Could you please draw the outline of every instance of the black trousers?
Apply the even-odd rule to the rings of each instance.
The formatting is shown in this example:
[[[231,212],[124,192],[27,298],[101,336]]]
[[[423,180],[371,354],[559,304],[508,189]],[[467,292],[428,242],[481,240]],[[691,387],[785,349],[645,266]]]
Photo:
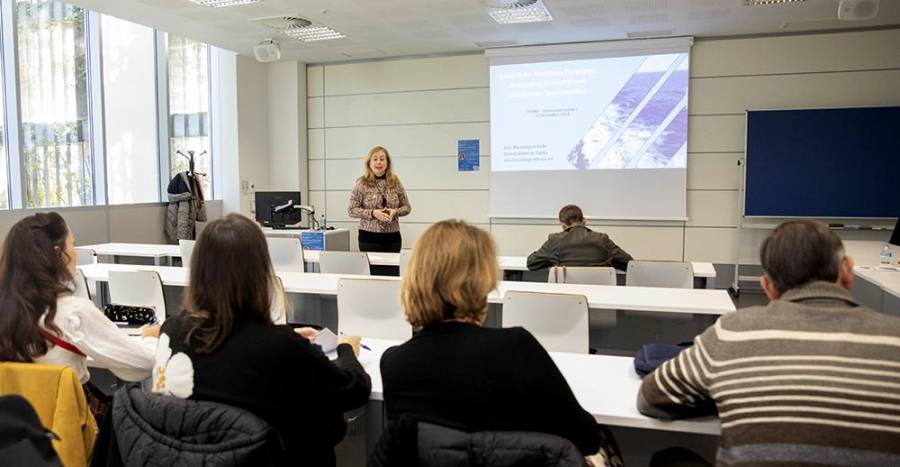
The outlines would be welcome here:
[[[363,231],[359,231],[358,241],[359,251],[368,252],[384,252],[399,253],[402,247],[402,239],[399,232],[385,233],[379,233]],[[399,276],[399,266],[387,266],[371,265],[370,268],[372,275],[383,276]]]

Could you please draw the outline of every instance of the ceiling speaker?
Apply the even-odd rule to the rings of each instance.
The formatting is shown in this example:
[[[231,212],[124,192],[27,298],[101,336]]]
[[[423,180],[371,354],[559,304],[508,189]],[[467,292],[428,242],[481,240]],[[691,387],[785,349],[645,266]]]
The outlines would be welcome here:
[[[253,47],[254,55],[258,62],[264,63],[278,61],[281,57],[280,46],[278,42],[272,39],[267,39]]]
[[[838,7],[838,18],[841,20],[853,21],[862,20],[867,20],[875,18],[878,12],[879,6],[879,0],[841,0]]]

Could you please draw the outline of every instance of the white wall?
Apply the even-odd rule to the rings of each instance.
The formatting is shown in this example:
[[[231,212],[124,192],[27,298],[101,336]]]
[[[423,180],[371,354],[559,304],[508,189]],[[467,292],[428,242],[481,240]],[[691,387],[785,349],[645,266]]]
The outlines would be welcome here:
[[[268,186],[257,188],[279,191],[289,191],[300,190],[304,202],[308,200],[307,183],[306,106],[306,65],[296,62],[278,62],[268,65],[269,133],[269,159],[270,169]]]
[[[482,55],[444,57],[312,66],[307,69],[310,200],[318,207],[326,206],[329,223],[354,229],[357,224],[346,216],[346,203],[354,179],[361,174],[363,156],[372,145],[385,145],[394,156],[398,174],[409,192],[413,214],[401,220],[404,246],[411,247],[418,235],[434,221],[450,217],[460,217],[492,231],[502,254],[523,255],[535,249],[557,225],[529,220],[488,219],[489,131],[488,67]],[[604,222],[597,225],[637,258],[732,263],[740,252],[742,262],[753,262],[765,230],[745,231],[739,247],[737,240],[738,160],[743,158],[745,109],[900,105],[900,57],[895,46],[900,42],[900,29],[874,31],[696,41],[692,54],[689,111],[688,222]],[[481,172],[456,172],[456,140],[481,139]],[[867,238],[880,239],[884,234],[869,234]],[[848,234],[851,239],[868,234]]]
[[[238,55],[236,64],[237,84],[237,134],[239,182],[239,191],[245,182],[253,189],[268,186],[269,182],[269,124],[268,69],[266,65],[258,63],[255,59]],[[252,193],[241,191],[240,198],[240,214],[251,215]]]
[[[253,58],[236,55],[231,52],[218,50],[214,61],[220,74],[219,80],[213,88],[218,96],[218,118],[213,121],[218,154],[220,158],[222,193],[225,212],[236,212],[252,216],[253,193],[257,191],[278,190],[299,190],[307,202],[308,165],[307,160],[307,132],[306,65],[298,62],[258,63]]]

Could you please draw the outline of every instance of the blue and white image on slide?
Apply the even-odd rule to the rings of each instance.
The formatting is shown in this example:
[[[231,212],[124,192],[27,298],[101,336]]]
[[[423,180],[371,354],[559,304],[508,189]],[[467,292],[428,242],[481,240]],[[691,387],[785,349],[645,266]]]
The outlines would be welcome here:
[[[568,162],[579,169],[677,168],[686,167],[688,82],[689,64],[688,54],[649,55],[610,102],[605,107],[591,126],[568,154]]]

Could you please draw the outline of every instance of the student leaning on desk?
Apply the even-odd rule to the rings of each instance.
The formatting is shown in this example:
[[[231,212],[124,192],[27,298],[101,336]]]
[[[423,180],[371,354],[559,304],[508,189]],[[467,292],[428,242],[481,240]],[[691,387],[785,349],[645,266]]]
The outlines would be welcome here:
[[[342,414],[366,403],[371,389],[370,379],[356,358],[359,348],[359,337],[340,336],[337,348],[338,359],[332,362],[309,339],[315,338],[315,331],[307,328],[296,332],[289,327],[274,325],[271,311],[273,301],[282,299],[272,286],[275,278],[265,238],[260,228],[247,217],[231,214],[209,224],[201,233],[193,253],[189,284],[185,292],[182,314],[169,319],[162,327],[153,378],[154,391],[189,399],[219,402],[248,410],[263,419],[277,431],[281,441],[268,447],[275,449],[276,465],[335,465],[334,446],[344,437],[346,426]]]
[[[408,341],[384,352],[381,364],[386,415],[390,423],[371,460],[370,465],[407,465],[403,459],[415,459],[417,422],[426,422],[465,431],[524,431],[551,434],[570,440],[584,456],[597,453],[605,430],[599,429],[592,416],[581,407],[554,362],[532,334],[522,328],[486,328],[482,326],[487,312],[487,296],[497,285],[499,278],[495,244],[489,233],[460,221],[443,221],[430,226],[417,241],[401,289],[401,298],[408,322],[423,329]]]
[[[607,234],[596,232],[587,227],[587,222],[581,209],[575,205],[567,205],[560,210],[558,216],[562,232],[550,234],[546,242],[536,251],[527,257],[527,268],[532,271],[556,266],[584,266],[605,267],[610,266],[621,270],[625,270],[629,261],[633,259],[630,255],[612,241]]]
[[[97,366],[108,368],[119,378],[130,381],[139,381],[149,376],[154,360],[155,338],[135,341],[108,319],[89,299],[72,296],[76,262],[74,236],[62,217],[57,212],[33,214],[17,222],[7,234],[0,259],[0,361],[28,362],[66,365],[72,368],[83,385],[96,417],[102,413],[108,400],[102,393],[88,384],[90,377],[86,358],[91,357]],[[144,329],[145,336],[151,337],[158,333],[158,326]]]
[[[849,292],[853,283],[853,262],[845,253],[840,239],[823,223],[805,220],[784,222],[763,242],[760,255],[764,273],[760,282],[771,303],[724,315],[694,341],[694,345],[644,378],[637,405],[643,414],[661,418],[681,418],[704,413],[714,400],[722,426],[722,442],[717,455],[718,465],[900,465],[900,319],[865,308],[856,303]],[[663,451],[657,457],[687,459],[691,453]]]

